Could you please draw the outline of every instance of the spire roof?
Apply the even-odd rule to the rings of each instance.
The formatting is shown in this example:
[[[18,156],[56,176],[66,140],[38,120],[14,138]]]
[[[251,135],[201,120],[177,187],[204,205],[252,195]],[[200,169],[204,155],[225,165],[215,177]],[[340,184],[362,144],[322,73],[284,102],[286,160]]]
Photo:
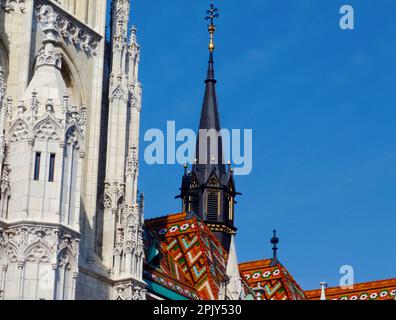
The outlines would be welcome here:
[[[235,242],[235,235],[231,235],[231,241],[228,258],[226,273],[229,278],[229,283],[226,289],[226,295],[229,299],[234,300],[238,300],[243,297],[242,280],[240,276],[237,256],[237,252]]]
[[[205,82],[206,85],[199,126],[200,133],[208,132],[205,130],[216,130],[212,132],[218,134],[221,130],[216,91],[216,83],[214,65],[214,52],[215,48],[214,41],[214,36],[216,29],[213,19],[219,17],[217,10],[212,3],[207,13],[206,20],[210,20],[210,24],[208,27],[208,31],[210,35],[209,50],[209,57],[207,75]],[[203,175],[208,180],[215,170],[219,179],[226,171],[223,163],[222,142],[221,137],[217,138],[217,145],[215,150],[211,149],[210,143],[205,143],[199,133],[196,148],[196,163],[193,171],[200,171],[200,175]]]
[[[217,9],[212,3],[207,13],[206,20],[211,20],[208,28],[210,39],[208,48],[209,50],[209,59],[206,79],[205,82],[205,92],[203,101],[196,147],[195,159],[191,173],[185,167],[180,194],[176,197],[182,199],[183,211],[194,213],[202,219],[214,233],[227,252],[230,248],[231,242],[231,235],[235,234],[236,230],[234,226],[234,213],[235,197],[239,194],[235,190],[233,172],[230,163],[228,167],[223,158],[223,144],[217,100],[216,91],[216,83],[214,65],[214,52],[215,48],[214,39],[215,30],[214,19],[218,17]]]

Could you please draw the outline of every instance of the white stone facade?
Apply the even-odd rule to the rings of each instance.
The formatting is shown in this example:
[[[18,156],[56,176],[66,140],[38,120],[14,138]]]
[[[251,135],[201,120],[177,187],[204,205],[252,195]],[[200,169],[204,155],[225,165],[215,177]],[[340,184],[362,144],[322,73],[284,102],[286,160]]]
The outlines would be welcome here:
[[[59,0],[0,0],[0,263],[0,299],[146,299],[143,278],[143,214],[144,196],[137,191],[140,116],[142,91],[138,76],[140,48],[137,42],[135,27],[128,33],[130,10],[129,0],[112,0],[111,39],[107,47],[105,37],[106,15],[106,0],[81,0],[77,1]]]

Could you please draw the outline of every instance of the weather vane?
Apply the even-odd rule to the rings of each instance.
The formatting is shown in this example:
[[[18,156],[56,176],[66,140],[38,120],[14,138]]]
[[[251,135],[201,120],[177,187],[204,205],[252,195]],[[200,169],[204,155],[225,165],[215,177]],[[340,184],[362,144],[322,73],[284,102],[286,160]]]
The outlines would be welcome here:
[[[215,30],[214,19],[219,17],[218,10],[212,2],[210,5],[210,9],[205,12],[209,15],[204,18],[209,21],[210,21],[210,26],[209,24],[208,30],[210,34],[210,38],[209,49],[210,52],[213,52],[215,48],[214,41],[214,36]]]

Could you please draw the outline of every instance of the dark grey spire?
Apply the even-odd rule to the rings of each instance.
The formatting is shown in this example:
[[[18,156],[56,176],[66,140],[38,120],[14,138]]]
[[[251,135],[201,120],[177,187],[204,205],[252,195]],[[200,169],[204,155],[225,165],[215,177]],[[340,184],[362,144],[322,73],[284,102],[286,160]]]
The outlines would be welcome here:
[[[222,138],[219,134],[221,129],[216,92],[216,83],[214,67],[214,52],[215,48],[214,39],[216,28],[214,24],[214,19],[219,17],[218,10],[212,3],[205,19],[211,21],[208,30],[210,35],[209,50],[209,58],[204,98],[202,107],[197,140],[196,153],[196,160],[193,167],[193,172],[195,172],[203,178],[208,179],[214,172],[219,179],[225,172],[225,165],[223,162]],[[214,146],[204,133],[206,133],[216,142]],[[216,135],[211,137],[211,134]]]
[[[193,166],[193,172],[195,172],[204,179],[209,179],[212,174],[215,173],[219,179],[226,171],[225,164],[223,160],[223,142],[220,133],[221,128],[216,92],[216,82],[214,75],[214,65],[213,52],[210,52],[209,64],[208,69],[203,103],[201,113],[196,149],[196,160]],[[210,139],[212,139],[215,143],[213,144]]]
[[[191,173],[185,170],[182,182],[181,193],[178,197],[182,199],[183,203],[183,211],[192,212],[200,217],[214,233],[224,248],[228,251],[230,246],[231,235],[236,233],[236,229],[234,226],[234,206],[236,194],[233,173],[231,165],[227,166],[223,160],[223,146],[222,139],[219,133],[221,129],[216,92],[216,83],[214,67],[214,40],[215,26],[213,20],[219,16],[215,7],[212,3],[209,11],[207,11],[208,15],[207,20],[211,20],[208,28],[210,36],[209,51],[209,58],[207,76],[205,82],[205,92],[202,106],[196,150],[196,157]]]

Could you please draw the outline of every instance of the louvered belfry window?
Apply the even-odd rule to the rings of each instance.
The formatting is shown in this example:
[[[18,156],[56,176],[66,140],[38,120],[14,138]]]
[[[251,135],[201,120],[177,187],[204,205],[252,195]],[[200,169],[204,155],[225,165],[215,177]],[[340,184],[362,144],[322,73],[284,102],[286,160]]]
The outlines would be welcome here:
[[[190,197],[190,210],[193,212],[197,214],[199,214],[200,207],[199,204],[199,194],[197,193],[193,193]]]
[[[208,194],[207,203],[207,216],[208,220],[211,220],[216,221],[218,217],[219,211],[219,193],[217,192],[211,192]]]

